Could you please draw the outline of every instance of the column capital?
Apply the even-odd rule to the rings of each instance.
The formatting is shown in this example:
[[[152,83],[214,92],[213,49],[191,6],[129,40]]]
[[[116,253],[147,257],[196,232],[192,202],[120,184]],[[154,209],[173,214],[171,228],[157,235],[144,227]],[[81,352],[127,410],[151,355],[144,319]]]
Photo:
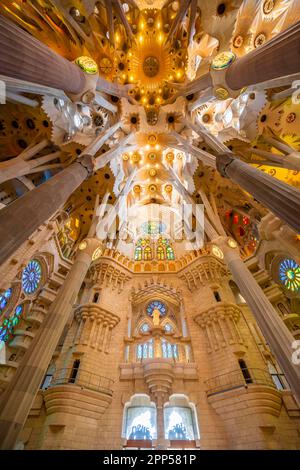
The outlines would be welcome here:
[[[90,256],[92,261],[96,260],[97,259],[102,255],[103,249],[103,245],[101,241],[99,239],[95,238],[84,238],[79,245],[79,253],[88,254],[86,255]]]

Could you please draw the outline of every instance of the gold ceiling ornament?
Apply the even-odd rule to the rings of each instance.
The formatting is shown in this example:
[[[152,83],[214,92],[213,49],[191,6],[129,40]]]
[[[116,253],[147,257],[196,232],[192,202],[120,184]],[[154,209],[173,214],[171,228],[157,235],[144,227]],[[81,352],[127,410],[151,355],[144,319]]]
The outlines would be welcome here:
[[[232,238],[228,238],[227,242],[229,247],[232,248],[237,248],[238,245],[236,241]]]
[[[148,188],[149,192],[153,193],[157,191],[157,186],[154,184],[151,185],[150,184]]]
[[[165,190],[167,193],[171,193],[173,190],[173,189],[172,185],[168,184],[165,186]]]
[[[174,160],[174,153],[172,152],[168,152],[166,155],[166,160],[170,163],[172,163]]]
[[[152,161],[156,160],[157,156],[156,153],[152,152],[151,151],[148,155],[148,159]]]
[[[137,194],[140,194],[142,190],[140,185],[135,185],[133,188],[133,192]]]
[[[266,0],[263,5],[263,10],[264,14],[268,15],[269,14],[271,13],[274,8],[275,4],[274,0]]]
[[[224,255],[222,250],[216,245],[212,245],[212,254],[218,258],[220,259],[224,259]]]
[[[125,153],[124,155],[123,153],[122,159],[123,157],[123,161],[128,161],[129,159],[129,155]]]
[[[101,247],[97,247],[93,253],[92,257],[92,261],[95,261],[100,258],[102,254],[102,250]]]
[[[79,250],[82,251],[86,249],[87,247],[87,241],[83,240],[79,245]]]
[[[157,173],[156,169],[152,168],[149,170],[149,174],[151,177],[155,177]]]
[[[227,89],[223,87],[216,87],[214,91],[215,97],[220,100],[227,100],[229,97],[229,93]]]
[[[148,141],[150,145],[154,145],[155,144],[157,140],[157,136],[154,134],[150,134],[148,137]]]
[[[141,159],[141,155],[137,152],[136,152],[132,155],[131,159],[133,163],[139,163]]]
[[[114,65],[112,61],[109,57],[102,57],[99,63],[99,70],[101,74],[105,75],[109,75],[112,73]]]
[[[267,37],[266,37],[265,33],[261,32],[255,37],[254,42],[254,47],[256,48],[261,46],[267,41]]]
[[[96,62],[91,58],[87,56],[79,56],[75,61],[75,62],[85,73],[90,74],[94,74],[98,73],[98,66]]]

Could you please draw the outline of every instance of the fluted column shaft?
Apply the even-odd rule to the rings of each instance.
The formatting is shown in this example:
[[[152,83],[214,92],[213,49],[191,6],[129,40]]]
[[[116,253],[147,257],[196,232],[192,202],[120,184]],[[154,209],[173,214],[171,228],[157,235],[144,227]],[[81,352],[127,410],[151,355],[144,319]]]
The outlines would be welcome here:
[[[295,187],[288,185],[273,177],[232,156],[232,154],[217,155],[216,165],[218,170],[222,176],[227,177],[238,184],[260,202],[269,209],[282,220],[284,221],[298,233],[300,233],[300,191]]]
[[[14,376],[4,393],[0,403],[0,441],[1,449],[12,449],[25,422],[30,410],[35,397],[64,328],[68,320],[80,288],[89,268],[94,250],[99,246],[99,240],[93,239],[86,239],[87,245],[84,251],[79,252],[75,261],[68,275],[55,300],[52,304],[47,314],[45,319],[33,340]]]
[[[275,310],[254,278],[240,257],[238,248],[230,248],[225,237],[221,237],[213,241],[223,250],[225,261],[234,279],[253,314],[263,334],[286,376],[289,383],[296,396],[300,401],[300,370],[299,366],[292,363],[292,355],[294,351],[292,345],[294,338]]]
[[[300,21],[275,37],[262,46],[257,48],[236,61],[229,68],[226,75],[226,82],[231,89],[238,90],[247,86],[256,84],[281,77],[295,74],[300,72]]]
[[[86,79],[84,73],[78,66],[70,62],[58,54],[7,19],[0,15],[0,74],[3,75],[63,90],[68,93],[76,95],[81,93],[85,89]]]
[[[66,202],[68,198],[84,180],[88,174],[88,170],[81,164],[77,162],[71,165],[59,173],[43,184],[19,198],[14,202],[0,211],[0,265],[8,259],[22,244],[27,238],[47,220]]]

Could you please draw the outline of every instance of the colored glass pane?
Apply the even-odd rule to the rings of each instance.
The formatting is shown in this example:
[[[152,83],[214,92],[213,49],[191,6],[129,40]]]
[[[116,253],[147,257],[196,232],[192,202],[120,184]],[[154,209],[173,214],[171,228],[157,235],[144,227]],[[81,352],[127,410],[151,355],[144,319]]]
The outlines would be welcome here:
[[[12,293],[12,289],[10,288],[9,288],[2,294],[0,294],[0,315],[2,312],[6,307],[10,298],[11,298]]]

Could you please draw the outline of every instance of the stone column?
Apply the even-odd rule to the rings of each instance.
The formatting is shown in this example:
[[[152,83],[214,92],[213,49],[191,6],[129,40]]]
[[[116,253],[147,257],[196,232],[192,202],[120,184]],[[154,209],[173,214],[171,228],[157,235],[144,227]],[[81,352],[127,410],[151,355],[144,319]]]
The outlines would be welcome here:
[[[300,22],[298,22],[286,30],[276,36],[276,37],[237,60],[228,68],[226,75],[226,82],[229,87],[235,91],[247,86],[290,75],[295,74],[300,72],[300,50],[299,46],[300,36]]]
[[[218,155],[216,161],[217,169],[222,176],[227,177],[238,184],[282,220],[284,221],[298,233],[300,233],[300,191],[295,187],[288,185],[269,175],[234,157],[231,153]]]
[[[263,334],[286,376],[292,389],[300,401],[300,368],[292,363],[292,355],[294,351],[292,345],[294,338],[280,318],[260,287],[240,257],[238,247],[233,248],[234,244],[233,240],[226,237],[220,237],[214,241],[221,249],[224,255],[225,261],[234,279],[253,314]]]
[[[43,184],[19,198],[14,202],[0,211],[0,264],[4,263],[21,245],[36,230],[47,220],[66,202],[68,198],[84,180],[89,174],[88,168],[79,162],[75,162]]]
[[[75,261],[68,275],[55,300],[52,304],[45,319],[25,355],[13,379],[8,386],[2,397],[0,405],[0,437],[1,449],[12,449],[24,424],[42,380],[61,335],[66,324],[82,283],[86,275],[92,260],[93,253],[99,245],[99,240],[92,238],[84,241]]]
[[[7,19],[0,15],[0,46],[1,50],[0,61],[0,74],[19,79],[44,85],[55,88],[61,89],[68,93],[76,95],[80,94],[84,90],[86,83],[86,78],[84,72],[76,65],[70,62],[58,54]]]

